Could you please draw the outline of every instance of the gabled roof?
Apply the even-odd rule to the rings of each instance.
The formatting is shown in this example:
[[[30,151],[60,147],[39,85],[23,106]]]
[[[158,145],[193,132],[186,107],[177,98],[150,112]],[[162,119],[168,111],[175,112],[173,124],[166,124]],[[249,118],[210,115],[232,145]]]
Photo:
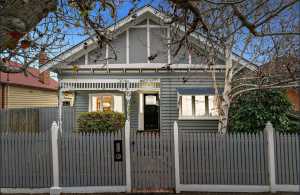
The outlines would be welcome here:
[[[36,88],[43,90],[51,90],[56,91],[58,88],[58,83],[55,79],[49,78],[49,83],[47,84],[41,82],[39,78],[40,71],[39,70],[35,68],[30,67],[26,69],[29,72],[28,76],[25,76],[24,73],[6,73],[0,72],[0,83],[4,83],[10,85],[15,85],[27,87]],[[21,65],[15,62],[10,62],[9,65],[13,67],[21,67]]]
[[[129,24],[135,20],[139,17],[147,13],[149,13],[154,17],[159,20],[164,20],[168,18],[167,15],[160,11],[150,5],[146,5],[146,6],[139,8],[129,15],[121,19],[107,28],[109,31],[114,32],[123,27]],[[91,39],[93,38],[89,38],[85,40],[56,56],[54,59],[60,59],[65,60],[84,49],[85,45],[84,44],[90,45],[94,43],[95,42]],[[243,65],[246,67],[251,70],[256,70],[257,66],[249,61],[245,59],[241,59],[239,63]],[[51,61],[50,61],[46,64],[41,67],[40,66],[41,71],[47,70],[48,69],[54,66],[60,64],[54,60],[53,60]],[[201,40],[199,41],[205,42],[205,38],[197,32],[193,32],[191,35],[195,38]],[[233,60],[238,59],[239,56],[233,53]],[[183,26],[181,29],[184,30]]]

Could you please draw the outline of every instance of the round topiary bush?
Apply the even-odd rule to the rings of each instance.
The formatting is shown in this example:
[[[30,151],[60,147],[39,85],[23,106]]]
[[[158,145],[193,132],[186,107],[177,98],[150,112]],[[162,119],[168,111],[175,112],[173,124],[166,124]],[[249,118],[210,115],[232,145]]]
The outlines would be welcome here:
[[[284,91],[278,90],[260,90],[250,91],[239,96],[232,102],[229,113],[229,131],[234,132],[258,132],[264,130],[266,122],[270,120],[274,128],[278,131],[296,131],[291,126],[289,116],[292,106],[287,97]]]
[[[122,113],[114,112],[110,111],[107,111],[103,112],[89,112],[81,113],[78,119],[78,128],[79,132],[89,133],[94,132],[92,133],[99,132],[115,132],[119,130],[124,127],[125,123],[125,115]]]

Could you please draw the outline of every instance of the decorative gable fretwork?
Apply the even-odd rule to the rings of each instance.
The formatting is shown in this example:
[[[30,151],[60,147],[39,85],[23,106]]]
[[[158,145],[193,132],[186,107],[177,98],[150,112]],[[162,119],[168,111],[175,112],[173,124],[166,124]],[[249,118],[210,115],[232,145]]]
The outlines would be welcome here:
[[[96,79],[92,80],[82,79],[68,79],[64,80],[60,80],[60,89],[63,91],[85,90],[114,90],[127,91],[148,90],[156,90],[160,88],[160,80],[158,79]]]

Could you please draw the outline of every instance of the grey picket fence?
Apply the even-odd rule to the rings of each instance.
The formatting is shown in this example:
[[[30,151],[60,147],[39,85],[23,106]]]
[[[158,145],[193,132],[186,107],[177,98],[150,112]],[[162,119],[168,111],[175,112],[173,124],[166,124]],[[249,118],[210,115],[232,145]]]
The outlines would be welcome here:
[[[125,163],[124,138],[123,140],[124,133],[122,129],[116,133],[91,133],[87,134],[79,133],[74,134],[66,133],[60,136],[59,137],[59,160],[60,186],[116,186],[125,185]],[[122,161],[114,161],[114,140],[122,140],[122,154],[123,158]]]
[[[58,120],[58,107],[43,107],[41,108],[29,108],[7,109],[0,109],[0,133],[9,132],[15,133],[26,132],[45,132],[50,130],[52,122]],[[62,120],[63,124],[62,126],[65,131],[70,131],[75,129],[75,120],[76,122],[75,113],[75,107],[63,107],[63,114]]]
[[[146,132],[132,132],[130,137],[131,145],[131,149],[130,153],[131,157],[131,167],[132,185],[133,189],[139,191],[139,190],[148,191],[166,190],[174,188],[174,156],[173,158],[174,149],[172,141],[172,133]]]
[[[50,133],[21,133],[15,134],[9,133],[11,134],[2,134],[0,138],[0,187],[7,188],[31,188],[52,187],[52,163],[51,144]]]
[[[231,185],[264,185],[268,184],[268,165],[266,139],[263,133],[255,134],[244,134],[240,133],[221,135],[214,133],[188,132],[181,131],[179,134],[179,146],[180,182],[183,184],[208,184]]]
[[[274,136],[275,147],[276,169],[276,182],[277,184],[300,185],[300,134],[288,134],[276,132]]]
[[[191,132],[179,131],[179,149],[180,183],[185,184],[238,185],[269,185],[268,152],[266,135],[262,132],[257,134],[250,134],[240,133],[221,135],[214,133]],[[126,184],[125,148],[124,131],[120,131],[115,134],[96,134],[64,133],[58,138],[60,187],[82,186],[122,186]],[[51,187],[53,183],[52,169],[51,138],[49,131],[41,133],[0,133],[0,188],[34,188]],[[174,148],[173,133],[167,133],[131,132],[130,140],[131,170],[132,190],[147,190],[151,191],[175,188]],[[276,184],[300,185],[300,134],[289,134],[275,133],[274,137],[275,145],[276,169]],[[114,140],[122,140],[122,161],[115,161],[114,156]]]

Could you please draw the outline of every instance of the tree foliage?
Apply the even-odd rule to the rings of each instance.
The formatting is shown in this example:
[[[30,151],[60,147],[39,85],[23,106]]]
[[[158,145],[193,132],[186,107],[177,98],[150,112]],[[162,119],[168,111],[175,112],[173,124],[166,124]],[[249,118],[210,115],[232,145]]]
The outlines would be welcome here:
[[[232,103],[229,114],[229,130],[235,132],[258,132],[264,130],[266,122],[269,121],[272,123],[274,128],[278,131],[293,131],[297,130],[291,126],[291,122],[289,118],[289,113],[292,109],[292,105],[289,101],[284,91],[280,90],[262,90],[250,91],[238,96]]]

